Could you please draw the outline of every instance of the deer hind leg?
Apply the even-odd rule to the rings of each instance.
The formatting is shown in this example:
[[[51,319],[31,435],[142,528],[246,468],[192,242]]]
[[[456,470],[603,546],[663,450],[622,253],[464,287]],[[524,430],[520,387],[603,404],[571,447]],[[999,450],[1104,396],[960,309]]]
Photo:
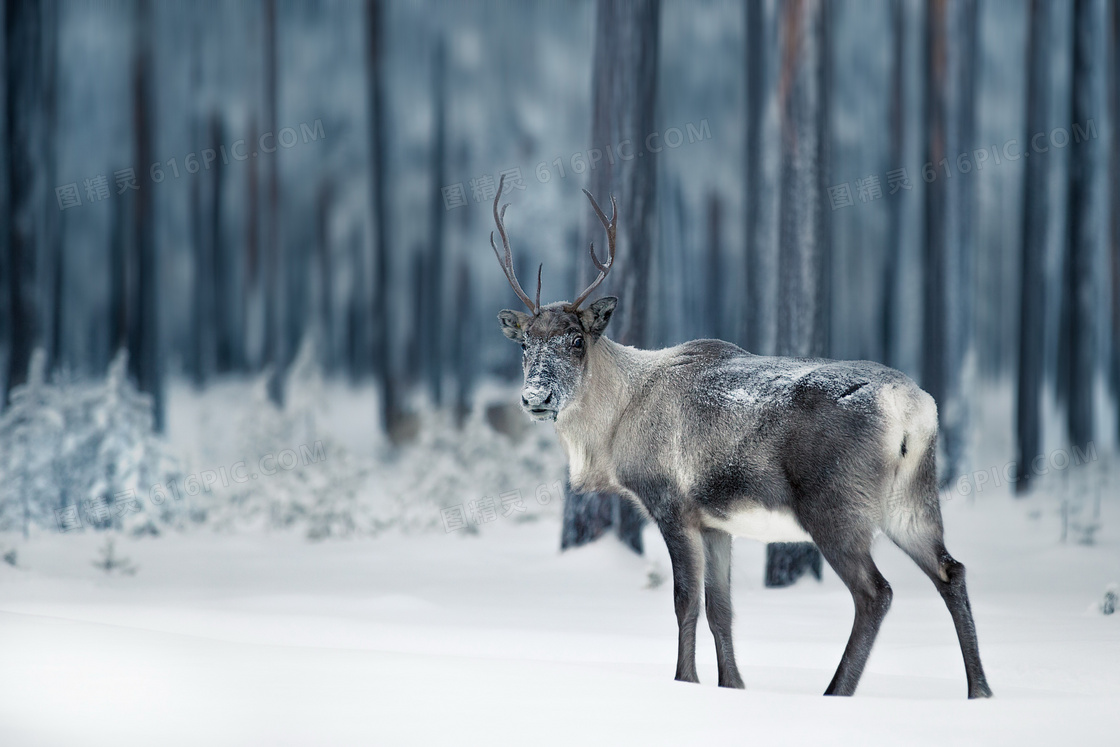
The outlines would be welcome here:
[[[979,655],[976,630],[965,583],[965,567],[951,556],[945,548],[943,527],[936,481],[936,465],[931,447],[909,486],[894,493],[882,529],[929,577],[942,597],[954,622],[965,665],[969,698],[989,697],[993,694],[987,683]]]
[[[703,543],[699,531],[686,526],[677,518],[657,522],[671,557],[674,585],[674,604],[678,625],[678,653],[675,680],[699,683],[695,665],[696,631],[700,608],[702,586],[704,581],[704,556]]]
[[[717,659],[719,686],[743,689],[744,685],[736,665],[732,640],[732,605],[730,583],[732,536],[726,532],[715,529],[703,529],[702,534],[705,556],[705,586],[704,595],[707,619],[715,641]]]
[[[854,510],[842,516],[836,509],[851,503],[838,496],[822,496],[823,500],[813,501],[811,507],[804,504],[797,517],[812,537],[825,559],[845,584],[853,597],[855,612],[852,630],[839,665],[824,695],[851,695],[855,692],[881,624],[890,606],[893,594],[890,586],[873,562],[870,551],[873,525]]]
[[[855,613],[852,631],[840,663],[832,680],[824,694],[850,696],[855,692],[882,622],[891,604],[893,593],[889,584],[876,567],[871,557],[869,549],[827,548],[821,547],[822,554],[844,582],[853,596]]]

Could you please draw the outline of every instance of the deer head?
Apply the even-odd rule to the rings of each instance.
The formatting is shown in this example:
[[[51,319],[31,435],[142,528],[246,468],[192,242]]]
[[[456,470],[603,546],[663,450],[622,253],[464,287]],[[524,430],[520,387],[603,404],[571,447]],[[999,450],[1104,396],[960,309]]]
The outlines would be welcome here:
[[[504,256],[499,252],[491,232],[491,245],[513,290],[528,308],[530,313],[506,309],[498,314],[504,335],[522,346],[524,379],[521,400],[522,406],[535,420],[555,420],[559,411],[569,403],[581,384],[590,350],[599,341],[617,304],[617,297],[603,297],[584,309],[579,308],[605,278],[614,263],[617,210],[615,199],[611,197],[612,215],[609,220],[588,191],[583,190],[607,233],[608,253],[605,264],[597,258],[593,241],[590,245],[590,258],[600,274],[573,302],[560,302],[540,306],[541,270],[539,266],[535,301],[520,286],[514,271],[511,246],[503,221],[507,204],[498,209],[504,183],[504,176],[499,183],[493,207],[494,217],[504,248]]]

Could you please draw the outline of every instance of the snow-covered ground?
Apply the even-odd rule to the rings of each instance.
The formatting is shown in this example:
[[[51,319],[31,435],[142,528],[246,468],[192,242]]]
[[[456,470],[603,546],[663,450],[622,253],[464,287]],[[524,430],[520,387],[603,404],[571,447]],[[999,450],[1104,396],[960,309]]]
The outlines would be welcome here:
[[[26,542],[8,534],[0,544],[17,551],[18,567],[0,564],[0,745],[173,745],[702,744],[710,736],[762,744],[1120,744],[1120,614],[1104,616],[1094,606],[1120,574],[1120,522],[1106,520],[1095,547],[1060,544],[1058,514],[1040,498],[1037,511],[996,491],[972,502],[962,498],[945,502],[949,547],[966,565],[984,662],[996,697],[987,701],[966,701],[964,670],[950,619],[933,587],[901,553],[881,538],[875,554],[896,595],[856,698],[821,697],[843,650],[851,620],[851,599],[834,574],[784,590],[762,589],[763,546],[737,539],[734,575],[735,641],[747,691],[718,689],[710,634],[704,629],[699,642],[700,686],[673,682],[676,643],[670,583],[648,589],[649,570],[668,570],[665,548],[654,532],[647,534],[648,558],[633,556],[612,540],[561,555],[555,516],[520,522],[499,518],[480,534],[432,532],[310,542],[300,532],[219,534],[201,529],[154,538],[117,537],[116,550],[136,567],[135,575],[109,574],[93,566],[105,533],[43,533]],[[1110,496],[1102,508],[1106,519],[1120,507]]]

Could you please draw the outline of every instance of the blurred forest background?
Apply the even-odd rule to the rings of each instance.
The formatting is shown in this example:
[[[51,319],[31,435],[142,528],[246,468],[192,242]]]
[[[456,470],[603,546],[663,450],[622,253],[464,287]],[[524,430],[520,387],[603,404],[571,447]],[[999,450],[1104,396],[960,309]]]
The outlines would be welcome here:
[[[603,230],[579,190],[619,198],[619,264],[602,290],[622,297],[612,336],[630,344],[655,348],[698,337],[722,337],[755,353],[879,360],[911,375],[939,401],[945,484],[980,467],[984,444],[1021,465],[1010,477],[1026,492],[1039,473],[1022,465],[1055,448],[1114,454],[1120,435],[1120,12],[1106,0],[847,0],[520,3],[437,0],[120,2],[7,1],[2,9],[0,96],[0,372],[8,528],[26,526],[112,489],[127,456],[144,495],[161,470],[127,441],[97,440],[98,478],[68,489],[58,457],[78,431],[63,413],[51,421],[49,391],[108,381],[98,398],[70,408],[105,432],[114,412],[137,414],[113,433],[161,432],[176,382],[202,394],[237,378],[258,382],[275,413],[290,410],[291,381],[310,369],[327,382],[376,391],[368,409],[349,409],[344,417],[374,424],[392,450],[425,443],[424,413],[445,413],[448,439],[471,439],[474,412],[492,429],[517,436],[526,426],[479,393],[520,381],[519,351],[500,334],[495,313],[518,304],[487,245],[497,183],[505,175],[508,225],[521,279],[543,262],[543,301],[571,298],[592,275],[585,247]],[[604,526],[627,519],[585,504],[582,519]],[[35,451],[47,430],[58,444],[53,457]]]

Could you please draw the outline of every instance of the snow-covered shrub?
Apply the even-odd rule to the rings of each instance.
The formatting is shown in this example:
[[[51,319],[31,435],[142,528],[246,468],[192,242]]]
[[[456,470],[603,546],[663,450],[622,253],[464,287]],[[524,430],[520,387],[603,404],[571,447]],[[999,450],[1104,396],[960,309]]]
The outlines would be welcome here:
[[[563,479],[565,461],[551,428],[529,427],[520,439],[495,431],[486,420],[484,410],[488,399],[483,391],[476,406],[459,430],[452,424],[450,416],[431,411],[424,413],[419,440],[384,461],[385,485],[389,499],[382,509],[394,515],[398,524],[406,531],[452,530],[446,523],[442,510],[461,511],[467,531],[475,531],[494,521],[521,520],[545,513],[559,513],[562,500],[560,483]]]
[[[45,353],[38,348],[32,355],[26,383],[11,390],[9,407],[0,416],[0,530],[19,529],[26,534],[32,525],[45,525],[52,521],[54,508],[62,506],[61,491],[56,479],[55,461],[66,426],[61,393],[45,381]]]
[[[26,532],[32,524],[66,530],[82,527],[143,529],[153,533],[156,521],[175,521],[181,514],[181,505],[156,493],[157,503],[152,501],[152,487],[176,480],[177,464],[154,432],[151,397],[136,390],[127,377],[127,352],[121,351],[112,362],[104,383],[46,382],[44,353],[39,349],[33,355],[26,384],[12,390],[11,405],[0,417],[0,529],[19,528]]]
[[[268,396],[267,385],[272,372],[265,372],[253,382],[248,405],[239,413],[237,447],[254,477],[215,495],[206,503],[209,522],[221,530],[245,525],[272,528],[300,527],[313,539],[362,533],[378,529],[362,511],[363,489],[373,468],[372,458],[359,459],[319,424],[326,407],[322,377],[311,342],[306,339],[290,369],[285,383],[283,408],[276,406]],[[276,465],[271,475],[255,471],[262,462]]]

